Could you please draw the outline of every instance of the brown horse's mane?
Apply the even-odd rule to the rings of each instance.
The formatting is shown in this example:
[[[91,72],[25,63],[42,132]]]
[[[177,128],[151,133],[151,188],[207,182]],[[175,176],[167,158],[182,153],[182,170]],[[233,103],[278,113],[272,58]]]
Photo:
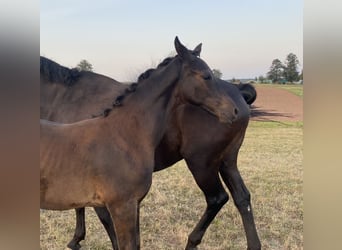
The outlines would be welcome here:
[[[113,108],[122,106],[123,101],[127,95],[128,95],[134,92],[138,86],[139,83],[146,79],[148,79],[155,70],[168,65],[175,57],[167,57],[161,63],[160,62],[156,68],[150,68],[145,71],[138,76],[137,82],[134,82],[127,87],[123,92],[122,94],[116,97],[113,103],[111,108],[108,108],[103,111],[100,116],[107,117],[109,114],[113,109]]]
[[[63,84],[69,87],[76,83],[79,78],[82,74],[82,72],[76,68],[71,69],[63,66],[45,57],[40,56],[40,74],[48,80],[48,82],[55,83]],[[138,84],[144,80],[149,78],[150,76],[155,70],[168,65],[175,57],[167,57],[155,68],[150,68],[140,74],[136,82],[131,83],[120,95],[115,98],[111,108],[107,108],[98,115],[93,115],[93,118],[102,116],[107,117],[110,112],[111,112],[113,108],[121,106],[126,96],[134,92],[138,86]]]
[[[42,56],[40,56],[40,74],[45,77],[46,77],[49,82],[56,83],[60,83],[69,86],[73,85],[78,79],[81,76],[82,72],[75,68],[70,69],[70,68],[65,67],[49,59]]]

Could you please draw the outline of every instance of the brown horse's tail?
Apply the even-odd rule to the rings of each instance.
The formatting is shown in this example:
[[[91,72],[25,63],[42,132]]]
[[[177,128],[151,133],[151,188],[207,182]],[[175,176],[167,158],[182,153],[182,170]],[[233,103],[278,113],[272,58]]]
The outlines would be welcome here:
[[[241,94],[245,100],[248,105],[250,105],[256,100],[257,94],[256,90],[254,86],[248,83],[244,84],[241,83],[235,86],[239,87],[238,88]]]

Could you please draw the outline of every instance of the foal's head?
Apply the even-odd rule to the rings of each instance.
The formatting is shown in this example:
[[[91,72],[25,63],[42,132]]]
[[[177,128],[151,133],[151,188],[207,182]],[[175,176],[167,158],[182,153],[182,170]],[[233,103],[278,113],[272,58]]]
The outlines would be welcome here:
[[[179,90],[180,99],[186,102],[192,103],[200,106],[216,117],[222,122],[226,123],[230,123],[234,121],[238,113],[238,109],[232,100],[221,90],[219,85],[211,70],[205,62],[201,59],[199,57],[201,50],[201,43],[192,51],[189,50],[181,44],[177,37],[175,39],[175,46],[179,60],[182,62],[182,67],[179,80],[180,82],[178,86]]]

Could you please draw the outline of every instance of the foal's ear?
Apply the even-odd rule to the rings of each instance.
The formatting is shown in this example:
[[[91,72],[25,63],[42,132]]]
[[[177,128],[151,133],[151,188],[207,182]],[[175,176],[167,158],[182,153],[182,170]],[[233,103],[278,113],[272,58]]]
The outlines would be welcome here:
[[[190,55],[190,53],[188,49],[183,45],[182,45],[177,36],[176,37],[174,43],[175,44],[175,48],[177,53],[181,59],[189,59]]]
[[[200,44],[196,46],[194,50],[192,52],[193,55],[200,57],[201,50],[202,44],[201,42]]]

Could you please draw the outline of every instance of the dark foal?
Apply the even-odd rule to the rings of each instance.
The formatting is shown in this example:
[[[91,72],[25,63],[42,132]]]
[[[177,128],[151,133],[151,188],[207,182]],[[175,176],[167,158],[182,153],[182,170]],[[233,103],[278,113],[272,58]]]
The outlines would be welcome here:
[[[165,169],[184,158],[198,185],[204,193],[207,203],[207,209],[198,224],[189,237],[186,249],[194,249],[200,242],[207,228],[221,208],[228,201],[228,197],[219,178],[220,174],[230,192],[241,215],[246,234],[248,249],[260,249],[260,244],[255,227],[252,210],[250,203],[250,195],[243,181],[237,168],[236,161],[239,149],[243,140],[249,117],[249,110],[245,102],[249,104],[255,100],[256,94],[255,89],[250,85],[235,85],[219,80],[218,84],[234,103],[238,110],[238,118],[228,126],[221,123],[214,116],[191,104],[183,105],[178,107],[167,126],[166,131],[156,150],[154,171]],[[86,104],[78,105],[69,100],[83,97],[79,94],[75,98],[72,94],[90,88],[84,82],[84,74],[75,80],[75,84],[67,89],[64,84],[47,82],[44,72],[41,76],[42,95],[56,96],[55,100],[48,100],[49,104],[41,103],[41,109],[46,110],[50,117],[44,117],[53,120],[68,122],[83,119],[95,113],[94,107],[96,103],[91,106],[91,112],[88,111]],[[93,95],[85,96],[89,101],[102,99],[101,95],[108,95],[109,91],[118,92],[124,88],[113,80],[113,84],[108,83],[101,79],[101,76],[96,75],[92,78],[96,80],[97,90]],[[68,245],[72,250],[80,247],[79,242],[85,238],[84,208],[79,208],[77,212],[77,221],[75,234],[73,239]],[[106,208],[95,207],[96,212],[110,237],[114,249],[117,249],[114,228],[109,214]],[[58,113],[60,102],[65,108],[66,115]],[[101,105],[106,105],[108,101],[104,100]],[[65,95],[57,95],[63,91]]]
[[[189,236],[186,250],[195,249],[199,245],[209,225],[223,206],[228,200],[228,196],[223,187],[219,174],[228,188],[239,211],[242,219],[247,239],[247,243],[248,249],[261,249],[261,245],[257,233],[254,221],[250,194],[242,179],[237,167],[237,158],[240,147],[242,143],[249,119],[249,110],[244,99],[241,96],[235,86],[221,82],[226,92],[230,94],[233,101],[239,109],[238,118],[232,124],[228,126],[219,122],[216,118],[205,111],[195,106],[188,104],[179,107],[168,126],[163,138],[156,150],[154,171],[159,171],[169,167],[180,160],[184,158],[196,182],[204,194],[207,204],[206,210],[195,228]],[[95,210],[115,246],[115,234],[112,228],[110,216],[106,208],[97,207]],[[78,219],[74,239],[75,243],[85,236],[85,228],[81,226],[84,221],[84,208],[78,210],[78,214],[82,216]]]

